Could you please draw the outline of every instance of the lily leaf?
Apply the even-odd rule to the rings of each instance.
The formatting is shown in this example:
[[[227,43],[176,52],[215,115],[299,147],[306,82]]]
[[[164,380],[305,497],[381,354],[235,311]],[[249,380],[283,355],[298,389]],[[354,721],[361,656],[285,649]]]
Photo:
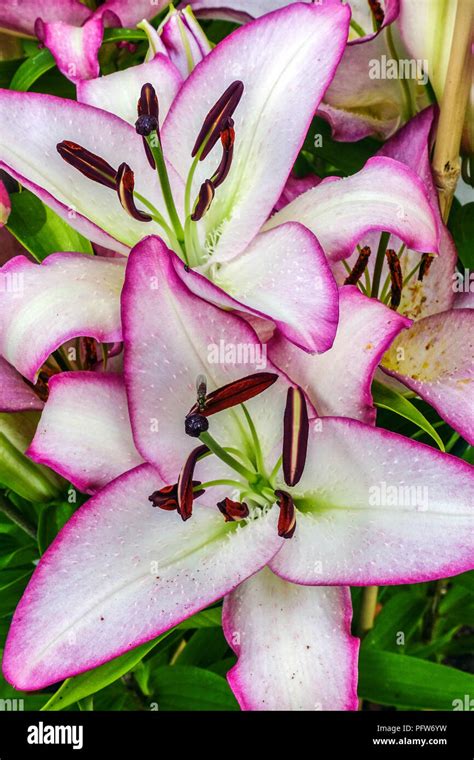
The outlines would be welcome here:
[[[52,55],[48,49],[44,48],[38,52],[33,56],[28,58],[19,66],[10,82],[10,89],[21,91],[28,91],[33,84],[46,72],[53,68],[56,64]]]
[[[233,711],[239,709],[238,704],[225,679],[221,676],[204,669],[192,666],[165,666],[157,669],[153,675],[154,697],[157,710],[164,711]]]
[[[372,387],[372,393],[375,405],[379,408],[386,409],[410,421],[430,436],[436,443],[442,452],[446,451],[443,442],[436,430],[423,414],[419,411],[415,405],[401,394],[394,390],[374,380]]]
[[[120,678],[135,667],[159,642],[167,636],[169,632],[165,632],[153,640],[142,645],[94,669],[66,680],[41,710],[48,711],[59,711],[68,707],[74,703],[89,697]]]
[[[28,251],[40,262],[53,252],[68,251],[82,252],[88,254],[93,254],[92,244],[87,239],[77,232],[52,210],[44,205],[39,199],[27,190],[23,190],[18,193],[12,193],[10,197],[12,208],[8,221],[7,228]]]
[[[359,678],[359,695],[363,698],[379,704],[412,709],[447,710],[462,709],[460,705],[465,695],[474,694],[474,675],[453,668],[414,657],[379,651],[371,648],[363,648],[361,652]]]
[[[402,651],[401,646],[405,644],[416,627],[426,607],[426,599],[409,591],[402,591],[391,598],[383,606],[381,612],[377,615],[374,628],[369,631],[363,642],[363,647],[394,651]],[[399,639],[399,633],[403,633],[403,643]]]

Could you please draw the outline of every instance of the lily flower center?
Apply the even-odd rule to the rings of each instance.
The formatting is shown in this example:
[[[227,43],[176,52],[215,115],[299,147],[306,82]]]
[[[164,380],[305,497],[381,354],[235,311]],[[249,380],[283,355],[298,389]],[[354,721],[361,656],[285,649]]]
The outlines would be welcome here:
[[[296,508],[292,492],[302,476],[306,459],[309,428],[307,409],[303,391],[297,387],[292,387],[288,390],[286,406],[282,423],[283,442],[281,455],[271,470],[267,469],[266,462],[257,429],[244,402],[267,390],[277,379],[277,375],[262,372],[242,378],[207,394],[206,382],[202,375],[197,380],[198,399],[185,418],[185,433],[200,440],[200,445],[191,451],[183,464],[176,483],[167,485],[148,497],[154,506],[167,510],[176,510],[184,521],[192,517],[193,501],[213,487],[229,486],[229,494],[215,504],[227,523],[257,519],[276,504],[279,509],[278,532],[281,537],[292,538],[296,528]],[[238,419],[237,430],[237,440],[230,445],[217,441],[210,431],[209,417],[216,413],[229,412]],[[233,478],[218,478],[204,482],[194,479],[195,468],[204,457],[216,457],[236,474]],[[288,490],[281,487],[282,476]]]
[[[57,149],[63,159],[90,179],[116,191],[123,209],[136,220],[142,222],[154,221],[162,228],[171,246],[188,267],[202,264],[209,255],[199,241],[196,225],[209,210],[218,187],[225,181],[232,166],[235,132],[232,116],[242,96],[244,87],[242,82],[234,81],[225,91],[208,113],[199,132],[191,155],[193,159],[186,182],[184,220],[180,219],[172,190],[159,131],[159,104],[157,94],[149,82],[142,86],[137,106],[136,133],[141,136],[146,156],[151,168],[156,171],[158,180],[166,207],[167,217],[156,209],[150,201],[135,190],[135,176],[132,168],[124,161],[116,170],[106,161],[78,144],[65,140],[57,145]],[[198,163],[206,158],[220,140],[223,155],[214,173],[203,182],[197,196],[192,198],[193,180]],[[137,206],[137,202],[146,207],[146,212]]]

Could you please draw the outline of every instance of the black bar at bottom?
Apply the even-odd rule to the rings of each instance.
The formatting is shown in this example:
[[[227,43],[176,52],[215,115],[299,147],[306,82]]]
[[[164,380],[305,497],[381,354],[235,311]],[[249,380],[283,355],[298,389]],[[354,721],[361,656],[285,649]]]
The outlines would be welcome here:
[[[233,752],[254,753],[260,744],[266,755],[275,746],[282,751],[281,740],[293,747],[292,754],[303,752],[316,756],[352,757],[361,753],[366,757],[451,758],[471,760],[474,756],[472,712],[360,712],[356,713],[320,712],[303,713],[295,712],[252,713],[214,712],[65,712],[0,712],[0,760],[34,757],[43,758],[94,757],[103,749],[110,758],[135,758],[152,752],[156,756],[170,753],[182,755],[186,751],[217,754],[227,753],[230,741]]]

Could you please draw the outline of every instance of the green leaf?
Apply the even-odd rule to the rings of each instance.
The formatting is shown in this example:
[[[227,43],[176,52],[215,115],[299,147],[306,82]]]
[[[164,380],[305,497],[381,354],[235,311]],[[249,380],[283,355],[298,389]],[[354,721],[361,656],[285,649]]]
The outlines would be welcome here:
[[[361,650],[359,674],[359,694],[362,698],[378,704],[401,707],[407,709],[452,710],[459,704],[456,700],[463,700],[466,695],[474,695],[474,676],[453,668],[413,657],[366,648]]]
[[[43,554],[53,540],[75,511],[74,506],[65,501],[61,503],[54,503],[44,506],[39,515],[37,540],[40,553]]]
[[[16,606],[31,576],[32,570],[26,573],[23,573],[14,580],[4,585],[0,585],[0,616],[6,615],[12,613]]]
[[[68,251],[82,252],[88,254],[92,254],[93,250],[90,242],[53,211],[42,203],[36,196],[25,189],[20,192],[11,194],[12,211],[8,220],[7,228],[28,251],[40,262],[53,252]]]
[[[179,626],[180,629],[206,628],[220,626],[222,625],[222,607],[218,607],[206,610],[205,610],[198,613],[182,622]]]
[[[166,632],[155,639],[140,646],[94,669],[74,677],[65,680],[61,686],[42,709],[50,711],[59,711],[97,692],[115,681],[137,666],[144,656],[154,648],[170,632]]]
[[[396,391],[374,380],[372,387],[372,392],[374,403],[378,408],[387,409],[404,418],[410,421],[430,436],[436,443],[442,452],[445,450],[443,442],[439,435],[431,424],[412,402]]]
[[[10,89],[20,91],[25,91],[29,90],[33,83],[46,72],[55,66],[55,61],[52,55],[48,49],[44,48],[31,57],[27,58],[19,67],[16,71],[10,83]]]
[[[20,58],[18,59],[12,59],[8,60],[0,61],[0,87],[5,89],[9,87],[11,80],[19,66],[21,65],[24,59]]]
[[[103,39],[104,42],[115,42],[122,41],[133,42],[146,41],[147,37],[146,33],[140,29],[114,28],[109,29],[105,29]]]
[[[404,637],[403,644],[407,642],[421,619],[427,603],[423,597],[409,591],[402,591],[394,596],[385,603],[375,620],[375,626],[366,636],[363,642],[363,647],[394,651],[402,651],[399,640],[399,634],[402,633]]]
[[[158,710],[163,711],[230,711],[239,709],[238,704],[227,682],[223,677],[204,669],[192,666],[166,666],[156,670],[152,676],[154,690],[152,700],[154,699]]]
[[[21,566],[32,564],[33,560],[37,559],[37,551],[35,546],[32,543],[31,545],[20,547],[12,552],[4,554],[0,557],[0,571],[9,568],[15,568]]]
[[[187,642],[176,660],[176,664],[180,666],[185,665],[194,665],[202,667],[206,667],[218,660],[228,651],[228,645],[220,627],[214,627],[197,630]]]

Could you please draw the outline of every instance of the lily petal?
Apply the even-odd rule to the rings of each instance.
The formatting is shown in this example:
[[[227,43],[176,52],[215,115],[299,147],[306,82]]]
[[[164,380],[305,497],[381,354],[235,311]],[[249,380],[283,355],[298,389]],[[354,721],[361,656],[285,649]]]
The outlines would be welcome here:
[[[402,330],[410,325],[410,321],[373,299],[366,298],[356,287],[347,286],[340,288],[340,317],[336,335],[332,348],[320,356],[310,356],[289,343],[283,336],[275,336],[267,345],[269,358],[293,382],[302,387],[320,416],[338,415],[361,420],[369,424],[375,424],[375,413],[371,392],[371,385],[376,368],[392,341]]]
[[[297,517],[297,530],[270,564],[273,572],[294,583],[340,585],[383,585],[421,582],[458,574],[471,568],[474,546],[474,468],[461,460],[389,431],[368,426],[354,420],[338,418],[325,418],[311,423],[306,467],[297,492],[304,495]]]
[[[120,475],[143,462],[133,443],[124,384],[120,375],[101,372],[67,372],[52,377],[49,382],[49,397],[42,415],[34,438],[26,454],[35,461],[47,465],[71,482],[80,490],[86,493],[93,493]]]
[[[470,309],[456,309],[450,311],[438,313],[417,321],[410,329],[395,341],[383,359],[382,367],[435,408],[441,416],[469,442],[474,445],[474,312]]]
[[[21,0],[21,8],[19,3],[3,3],[0,12],[0,28],[25,36],[35,36],[35,23],[38,17],[42,18],[44,22],[53,22],[60,21],[79,26],[90,16],[91,10],[78,0]]]
[[[15,613],[3,656],[3,672],[8,681],[20,689],[35,690],[94,667],[151,639],[223,596],[267,563],[283,543],[276,533],[276,510],[240,529],[236,523],[226,523],[218,510],[200,509],[197,499],[193,518],[184,524],[175,513],[153,508],[148,500],[149,495],[164,484],[155,469],[143,464],[117,479],[77,511],[44,555]]]
[[[101,342],[111,343],[121,340],[119,298],[124,276],[124,260],[89,256],[77,253],[56,253],[46,258],[42,264],[31,263],[26,257],[18,256],[6,263],[0,271],[3,280],[17,284],[3,293],[0,303],[0,316],[3,329],[0,338],[0,353],[30,381],[34,383],[38,370],[54,350],[71,338],[82,336],[92,337]]]
[[[152,84],[159,97],[159,112],[160,124],[162,123],[182,83],[182,78],[174,64],[164,55],[158,54],[149,62],[130,67],[124,70],[94,79],[79,82],[77,88],[77,97],[80,102],[111,112],[130,124],[134,124],[137,118],[137,108],[136,103],[143,85],[148,82]]]
[[[193,144],[201,129],[206,114],[233,81],[240,80],[244,85],[244,95],[233,115],[236,135],[232,168],[223,185],[218,188],[212,207],[199,225],[203,237],[218,234],[218,241],[214,247],[213,261],[224,260],[240,253],[257,233],[279,198],[303,141],[315,110],[333,76],[346,42],[350,11],[345,5],[327,7],[298,4],[272,13],[238,29],[219,44],[196,68],[181,89],[165,122],[162,135],[166,155],[184,181],[190,169]],[[198,165],[193,184],[193,199],[197,196],[200,186],[215,171],[216,157],[213,153]],[[304,83],[301,77],[302,61],[305,67]]]
[[[226,676],[243,710],[357,710],[357,660],[359,640],[350,635],[352,610],[349,590],[345,588],[309,587],[291,584],[277,577],[269,569],[265,568],[236,588],[224,601],[223,626],[227,641],[239,657],[238,662]]]
[[[0,152],[0,165],[19,182],[37,195],[72,226],[94,242],[121,253],[128,253],[128,249],[144,236],[143,224],[134,220],[124,212],[111,190],[88,179],[66,163],[56,151],[56,145],[65,139],[75,142],[104,159],[115,168],[124,161],[135,171],[136,189],[142,194],[160,211],[166,213],[158,183],[150,181],[150,169],[141,141],[132,127],[117,117],[105,111],[72,101],[43,94],[0,90],[0,130],[2,137]],[[28,131],[28,139],[18,140],[19,125]],[[147,233],[162,230],[152,221],[147,227]]]
[[[169,4],[169,0],[107,0],[104,4],[99,7],[98,11],[104,14],[104,11],[113,12],[120,20],[123,27],[133,27],[143,19],[152,19],[156,16]]]
[[[41,410],[44,404],[34,392],[32,388],[27,384],[19,373],[4,359],[0,356],[0,412],[10,412],[34,410]]]
[[[104,25],[102,15],[96,15],[87,20],[83,26],[79,27],[57,20],[51,23],[45,23],[40,17],[35,23],[35,33],[44,45],[51,51],[62,74],[74,82],[99,76],[100,70],[98,56],[99,49],[102,43]]]
[[[334,261],[346,258],[353,253],[355,246],[369,231],[378,230],[391,232],[403,240],[409,247],[422,252],[436,252],[438,248],[438,234],[435,216],[428,199],[424,185],[415,173],[402,163],[386,157],[375,157],[368,160],[363,169],[353,176],[343,179],[332,177],[325,179],[316,187],[306,192],[270,218],[263,229],[271,229],[287,221],[298,221],[314,232],[328,257]]]
[[[208,378],[208,392],[239,378],[263,369],[260,361],[266,362],[257,336],[245,321],[196,297],[176,273],[175,268],[184,266],[157,236],[145,239],[134,248],[129,258],[122,298],[122,318],[125,346],[124,370],[133,432],[136,446],[144,458],[158,467],[164,478],[175,478],[187,454],[195,447],[195,440],[184,435],[185,416],[196,401],[196,380],[202,373]],[[213,429],[231,419],[229,415],[216,415],[212,423]],[[201,276],[189,270],[186,277],[190,280]]]
[[[286,338],[306,351],[319,353],[328,350],[334,341],[338,320],[338,290],[325,256],[315,236],[302,225],[295,223],[286,223],[270,231],[257,235],[244,252],[232,260],[212,269],[210,278],[218,287],[196,278],[189,283],[191,287],[201,285],[198,295],[224,308],[230,308],[273,321]]]

